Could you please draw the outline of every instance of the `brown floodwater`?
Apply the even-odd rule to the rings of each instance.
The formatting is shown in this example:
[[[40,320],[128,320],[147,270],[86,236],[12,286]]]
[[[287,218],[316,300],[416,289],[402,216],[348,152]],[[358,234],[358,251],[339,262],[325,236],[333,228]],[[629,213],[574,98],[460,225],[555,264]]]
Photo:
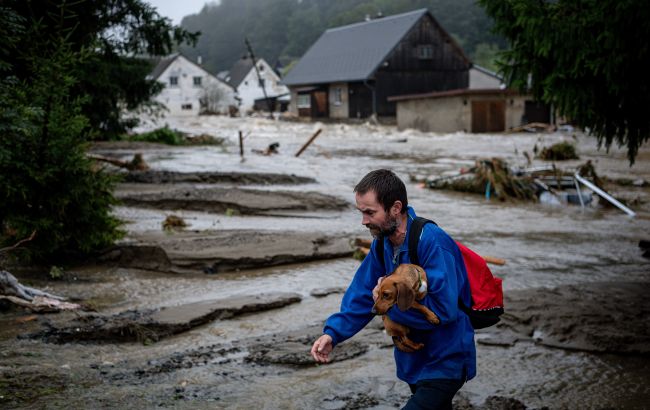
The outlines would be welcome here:
[[[610,193],[638,200],[634,219],[616,209],[589,208],[489,201],[482,196],[424,189],[409,179],[409,175],[440,175],[470,166],[479,157],[502,157],[512,165],[526,165],[523,152],[564,140],[576,142],[581,159],[557,164],[566,169],[591,159],[598,173],[612,178],[650,179],[650,147],[644,146],[634,167],[629,166],[623,150],[597,151],[595,139],[577,133],[533,134],[434,134],[374,125],[308,124],[265,120],[203,117],[199,119],[169,121],[170,126],[190,132],[207,133],[228,139],[225,147],[167,148],[143,151],[145,161],[154,169],[188,172],[265,172],[294,174],[313,178],[318,182],[303,185],[246,186],[254,189],[316,191],[346,199],[352,206],[342,212],[298,213],[289,217],[253,216],[247,217],[179,210],[171,211],[117,207],[114,214],[127,221],[126,229],[134,233],[160,230],[161,223],[170,212],[182,216],[193,230],[245,229],[316,232],[352,237],[368,237],[353,206],[353,187],[364,174],[375,168],[392,168],[407,184],[410,203],[419,215],[431,218],[453,236],[478,252],[506,259],[507,265],[492,267],[494,274],[503,278],[505,291],[604,281],[649,281],[650,265],[637,246],[639,239],[650,239],[650,188],[618,187]],[[408,393],[408,387],[396,379],[391,350],[375,348],[357,359],[272,374],[260,366],[238,378],[237,368],[246,353],[240,351],[204,366],[183,369],[140,381],[101,378],[93,367],[134,369],[150,361],[204,346],[224,344],[321,323],[340,306],[341,293],[321,298],[310,297],[311,290],[348,285],[359,262],[350,258],[212,275],[196,274],[176,275],[117,268],[80,267],[71,272],[78,280],[45,282],[32,278],[29,284],[90,302],[104,313],[167,306],[203,300],[275,291],[298,292],[304,301],[283,308],[215,322],[148,346],[137,344],[85,344],[53,345],[14,337],[36,327],[34,323],[14,324],[17,313],[0,315],[0,371],[14,370],[64,381],[28,401],[27,408],[98,408],[147,407],[273,409],[341,408],[345,403],[337,394],[394,397],[394,401],[368,402],[366,408],[395,408]],[[530,407],[571,408],[645,408],[650,401],[649,359],[553,349],[528,341],[507,348],[478,344],[478,377],[466,384],[460,393],[474,404],[481,404],[490,394],[517,398]],[[294,154],[317,128],[324,129],[316,141],[297,159]],[[279,155],[260,156],[249,150],[262,149],[274,142],[280,142]],[[179,386],[195,395],[197,401],[171,400]],[[247,134],[243,161],[236,143],[239,129]],[[127,159],[135,152],[124,149],[118,152]]]

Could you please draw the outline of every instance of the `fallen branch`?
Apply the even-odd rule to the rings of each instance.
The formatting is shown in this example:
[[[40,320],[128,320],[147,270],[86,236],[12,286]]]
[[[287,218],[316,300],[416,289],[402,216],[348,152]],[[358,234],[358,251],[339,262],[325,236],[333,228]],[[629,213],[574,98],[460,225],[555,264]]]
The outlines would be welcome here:
[[[0,254],[10,251],[17,248],[18,247],[24,243],[28,242],[34,239],[34,238],[36,234],[36,230],[34,230],[30,236],[19,241],[15,244],[11,246],[3,248],[0,248]]]
[[[73,310],[82,308],[82,306],[77,304],[64,302],[65,298],[22,285],[18,281],[12,274],[6,271],[0,271],[0,300],[7,300],[19,306],[25,307],[35,312],[57,312],[63,310]]]
[[[141,153],[136,153],[131,161],[126,161],[94,154],[88,154],[88,157],[96,161],[106,162],[119,167],[124,168],[131,171],[144,171],[149,169],[149,167],[144,160]]]
[[[315,140],[317,136],[321,133],[322,129],[318,129],[310,138],[299,150],[295,155],[295,157],[299,157],[306,148]]]

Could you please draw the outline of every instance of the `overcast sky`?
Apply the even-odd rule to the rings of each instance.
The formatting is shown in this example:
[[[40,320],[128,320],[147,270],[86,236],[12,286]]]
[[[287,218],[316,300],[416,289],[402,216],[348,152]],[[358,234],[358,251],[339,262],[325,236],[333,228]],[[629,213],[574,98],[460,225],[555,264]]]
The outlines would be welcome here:
[[[199,13],[200,11],[206,3],[213,3],[213,0],[144,0],[145,2],[150,4],[155,7],[162,16],[171,18],[174,24],[178,25],[185,16]]]

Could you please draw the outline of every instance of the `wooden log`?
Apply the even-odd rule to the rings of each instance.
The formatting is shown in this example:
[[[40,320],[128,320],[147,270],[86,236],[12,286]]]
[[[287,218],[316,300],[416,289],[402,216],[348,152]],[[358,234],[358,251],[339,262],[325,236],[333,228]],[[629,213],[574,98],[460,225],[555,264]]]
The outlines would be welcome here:
[[[109,163],[115,166],[119,167],[124,168],[131,171],[144,171],[149,169],[149,167],[144,160],[141,153],[136,153],[131,161],[126,161],[94,154],[88,154],[89,158],[97,161]]]
[[[494,257],[485,255],[481,255],[481,256],[485,261],[486,263],[491,264],[500,265],[504,265],[506,264],[506,260],[501,258]]]
[[[310,138],[299,150],[295,155],[295,157],[296,157],[300,156],[305,149],[315,140],[317,136],[321,133],[322,129],[318,129]]]
[[[63,310],[74,310],[82,308],[82,306],[74,303],[64,302],[65,298],[22,285],[18,281],[12,274],[6,271],[0,271],[0,300],[6,300],[12,303],[39,313],[48,312],[57,312]]]

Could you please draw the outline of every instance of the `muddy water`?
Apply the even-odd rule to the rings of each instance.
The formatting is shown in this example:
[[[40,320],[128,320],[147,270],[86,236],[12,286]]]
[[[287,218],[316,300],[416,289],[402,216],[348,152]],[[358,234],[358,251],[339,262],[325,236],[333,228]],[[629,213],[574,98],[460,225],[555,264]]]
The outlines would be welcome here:
[[[596,281],[641,281],[650,279],[650,266],[636,245],[650,233],[650,188],[617,188],[616,194],[640,198],[637,218],[631,218],[619,211],[490,202],[479,196],[427,190],[409,181],[409,174],[438,175],[472,165],[476,157],[500,156],[513,164],[525,165],[523,152],[564,140],[573,141],[572,134],[520,134],[506,135],[428,134],[369,125],[305,124],[253,119],[205,118],[190,121],[170,121],[170,126],[190,132],[212,134],[228,139],[225,147],[166,148],[144,151],[144,158],[152,168],[184,172],[198,171],[287,173],[314,178],[318,183],[280,186],[246,186],[257,189],[315,191],[337,196],[352,203],[354,185],[368,170],[383,167],[394,169],[407,183],[410,201],[419,214],[430,218],[479,253],[507,259],[507,265],[493,268],[493,272],[504,279],[505,291]],[[183,408],[343,408],[347,401],[340,397],[357,395],[364,408],[395,408],[408,394],[408,387],[396,380],[391,349],[373,348],[361,358],[296,371],[289,369],[273,375],[260,366],[240,375],[237,370],[245,353],[236,352],[220,362],[183,370],[136,382],[98,376],[91,366],[105,366],[111,376],[120,368],[130,371],[178,352],[255,337],[319,324],[339,307],[340,293],[317,299],[309,295],[312,290],[347,285],[359,263],[351,258],[214,275],[173,275],[114,268],[80,268],[75,271],[78,281],[45,283],[34,280],[31,284],[46,286],[51,291],[92,301],[103,312],[111,313],[136,308],[150,308],[266,291],[298,292],[304,301],[281,309],[216,322],[152,345],[51,345],[12,338],[34,326],[29,323],[10,330],[12,315],[0,319],[0,366],[13,366],[58,376],[68,381],[65,392],[48,391],[47,399],[52,407],[121,407],[127,404],[140,408],[162,405]],[[479,376],[462,388],[462,396],[479,405],[490,395],[515,397],[530,407],[571,408],[644,408],[650,399],[648,360],[550,349],[530,342],[520,342],[510,348],[478,345]],[[173,213],[182,216],[193,230],[238,229],[289,230],[368,237],[354,208],[342,212],[296,213],[290,217],[231,216],[185,211],[163,211],[118,207],[114,213],[127,221],[129,232],[158,231],[166,215]],[[635,166],[630,168],[623,151],[613,150],[608,155],[596,150],[595,140],[578,134],[577,141],[581,160],[561,164],[570,167],[591,158],[600,174],[615,178],[650,178],[650,147],[643,148]],[[298,159],[293,155],[319,126],[324,132]],[[253,154],[250,149],[262,149],[274,142],[280,142],[279,155],[265,156]],[[236,142],[239,129],[247,134],[245,159],[241,160]],[[180,385],[184,394],[199,401],[174,400]],[[363,397],[383,397],[382,401],[363,401]],[[128,150],[119,152],[126,158],[134,154]]]

